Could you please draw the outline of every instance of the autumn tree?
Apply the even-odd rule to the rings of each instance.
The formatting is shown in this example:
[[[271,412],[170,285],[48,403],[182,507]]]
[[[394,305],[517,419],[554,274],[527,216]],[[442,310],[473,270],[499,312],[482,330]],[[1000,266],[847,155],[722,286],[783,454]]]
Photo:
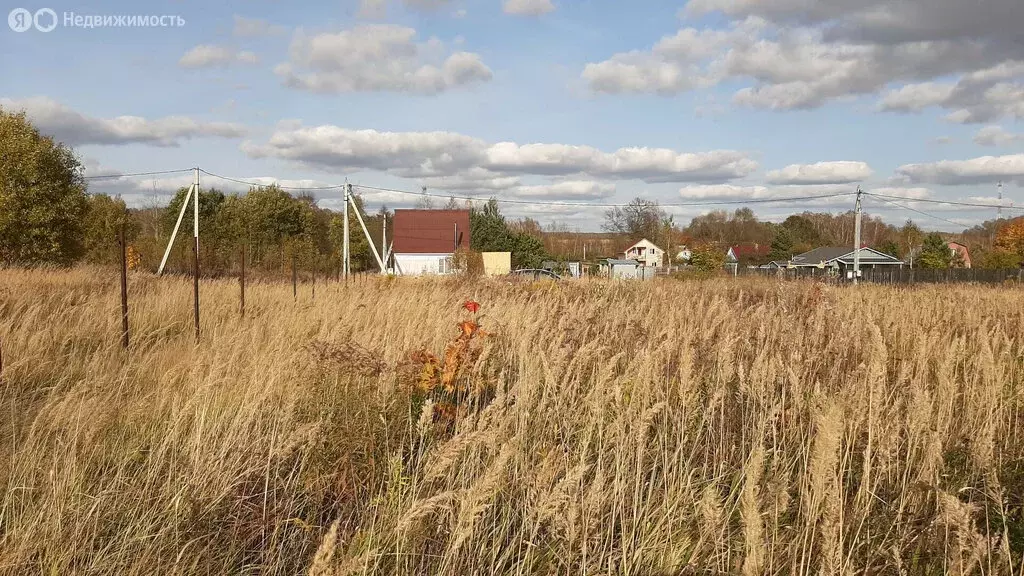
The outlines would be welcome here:
[[[725,263],[725,255],[723,251],[713,245],[704,243],[693,248],[690,261],[692,266],[699,271],[704,272],[712,272],[721,270]]]
[[[0,263],[9,265],[70,264],[83,255],[83,219],[88,209],[86,186],[79,160],[70,148],[40,133],[26,118],[24,113],[13,113],[0,109]]]
[[[805,216],[799,215],[791,215],[782,222],[781,227],[789,232],[792,243],[790,250],[796,253],[802,253],[817,247],[824,245],[821,235],[810,219]]]
[[[1003,225],[997,232],[995,243],[995,247],[999,250],[1007,252],[1016,255],[1018,259],[1024,260],[1024,217],[1019,217],[1012,220]]]
[[[685,231],[697,241],[712,242],[722,244],[733,244],[744,243],[769,245],[775,234],[775,228],[771,223],[759,221],[753,211],[748,208],[740,208],[731,213],[722,210],[718,210],[693,218]]]
[[[625,206],[618,206],[611,208],[605,212],[605,220],[603,227],[606,231],[626,235],[632,242],[645,238],[656,244],[663,244],[663,239],[666,222],[670,221],[667,214],[656,201],[640,198],[635,198]]]
[[[904,249],[904,254],[909,255],[912,266],[916,247],[921,246],[921,241],[924,235],[921,230],[912,220],[908,219],[900,229],[898,234],[900,243]]]

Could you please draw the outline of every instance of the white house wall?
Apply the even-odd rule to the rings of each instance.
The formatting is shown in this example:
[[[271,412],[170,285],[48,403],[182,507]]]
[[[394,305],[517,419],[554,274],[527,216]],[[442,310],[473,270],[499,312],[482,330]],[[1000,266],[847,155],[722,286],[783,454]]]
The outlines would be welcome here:
[[[397,274],[409,276],[445,274],[451,273],[451,263],[452,253],[442,254],[394,254]]]

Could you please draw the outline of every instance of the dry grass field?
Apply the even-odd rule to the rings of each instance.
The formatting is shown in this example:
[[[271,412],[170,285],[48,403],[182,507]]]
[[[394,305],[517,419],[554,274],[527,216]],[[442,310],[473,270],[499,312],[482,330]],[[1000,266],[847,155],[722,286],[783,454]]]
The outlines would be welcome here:
[[[138,275],[131,278],[132,347],[120,349],[117,277],[109,271],[0,271],[0,574],[311,574],[442,574],[1024,574],[1024,290],[1012,287],[837,288],[762,280],[531,284],[378,279],[302,288],[296,302],[287,283],[250,286],[247,317],[238,316],[236,282],[203,282],[202,342],[193,339],[189,280]],[[462,307],[467,299],[481,303],[476,315]]]

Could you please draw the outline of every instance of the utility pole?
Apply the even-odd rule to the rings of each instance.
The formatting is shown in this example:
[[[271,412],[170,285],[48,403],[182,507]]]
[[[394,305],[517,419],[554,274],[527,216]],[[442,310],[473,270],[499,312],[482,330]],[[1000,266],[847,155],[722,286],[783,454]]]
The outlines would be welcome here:
[[[861,237],[862,202],[862,189],[858,186],[856,194],[855,214],[854,247],[854,260],[853,283],[857,285],[860,274],[860,259]]]
[[[373,241],[369,234],[368,229],[362,217],[358,206],[355,201],[353,196],[349,193],[349,202],[354,213],[368,243],[372,253],[379,266],[381,273],[385,273],[385,266],[380,254],[377,250]]]
[[[1002,190],[1003,186],[1001,180],[998,183],[998,202],[999,206],[997,210],[997,218],[1001,220],[1003,218],[1002,205]]]
[[[194,196],[194,236],[193,277],[194,307],[194,324],[196,341],[198,342],[200,337],[200,318],[199,285],[200,266],[199,259],[199,211],[200,189],[200,171],[197,166],[194,170],[194,181],[193,186],[195,191]]]
[[[118,236],[121,260],[120,281],[121,309],[122,321],[122,347],[127,350],[129,347],[129,317],[127,293],[127,252],[125,232],[125,224],[122,220],[120,227]]]
[[[245,275],[246,255],[245,244],[243,243],[241,247],[241,266],[239,282],[240,280],[240,315],[243,319],[245,316]]]
[[[349,216],[348,212],[349,208],[349,203],[351,196],[351,185],[346,182],[344,195],[343,228],[343,276],[347,284],[350,271],[350,245]]]
[[[198,195],[196,185],[194,182],[189,188],[184,198],[178,218],[174,227],[166,249],[157,272],[158,276],[162,275],[171,250],[174,244],[177,234],[186,212],[193,194],[194,193]],[[198,181],[198,176],[194,179]]]

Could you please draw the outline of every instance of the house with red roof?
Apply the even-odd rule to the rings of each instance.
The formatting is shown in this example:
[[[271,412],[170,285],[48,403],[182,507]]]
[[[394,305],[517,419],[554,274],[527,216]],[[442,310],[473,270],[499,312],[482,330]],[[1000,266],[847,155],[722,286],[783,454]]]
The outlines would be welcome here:
[[[461,248],[470,249],[470,210],[426,210],[398,209],[394,211],[393,230],[393,249],[395,273],[401,275],[417,275],[450,274],[455,272],[452,262],[455,251]]]
[[[728,263],[754,264],[759,264],[767,261],[771,246],[757,243],[741,243],[729,247],[726,254],[726,259]]]

